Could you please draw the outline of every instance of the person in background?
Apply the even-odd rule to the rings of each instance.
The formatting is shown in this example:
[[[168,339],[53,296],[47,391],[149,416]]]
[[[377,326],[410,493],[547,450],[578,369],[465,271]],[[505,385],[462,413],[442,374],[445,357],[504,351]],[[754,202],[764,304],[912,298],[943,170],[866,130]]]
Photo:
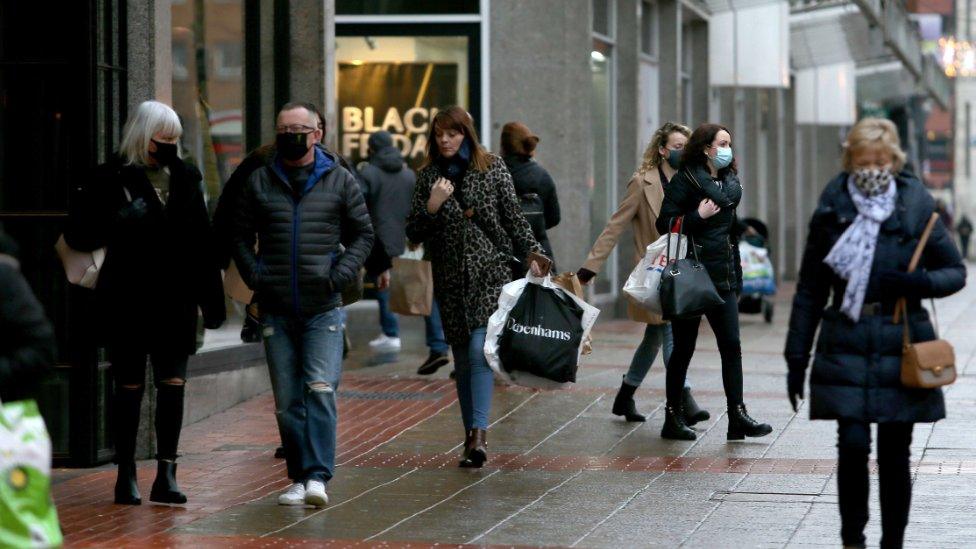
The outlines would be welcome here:
[[[323,139],[315,107],[307,103],[288,103],[280,110],[276,122],[276,146],[271,163],[253,172],[239,193],[238,203],[234,210],[233,257],[247,286],[254,290],[259,306],[279,428],[284,444],[288,477],[293,483],[277,500],[280,505],[312,505],[320,507],[328,503],[326,485],[334,475],[337,419],[336,396],[341,375],[343,322],[341,292],[348,284],[354,284],[373,243],[373,231],[359,186],[353,175],[340,166],[337,158],[316,145]],[[262,243],[255,252],[255,241]]]
[[[15,243],[0,228],[0,335],[0,389],[0,402],[10,402],[33,398],[37,395],[38,383],[55,359],[55,342],[53,329],[27,281],[20,272]]]
[[[960,221],[956,229],[960,239],[962,256],[964,259],[968,258],[968,254],[970,239],[973,232],[973,226],[968,217],[964,214],[960,217]]]
[[[722,365],[722,377],[728,412],[727,440],[766,436],[773,431],[770,425],[756,422],[747,412],[744,401],[741,345],[737,301],[742,285],[740,256],[733,240],[737,206],[741,200],[742,188],[735,171],[731,134],[726,127],[715,124],[703,124],[694,131],[683,149],[678,172],[665,188],[665,197],[656,224],[660,234],[672,229],[671,224],[681,216],[682,230],[697,249],[697,254],[724,303],[710,308],[704,314],[716,337]],[[695,440],[698,436],[686,423],[683,408],[683,394],[688,367],[696,349],[701,317],[673,319],[672,324],[674,347],[666,372],[667,398],[665,421],[661,434],[664,439]]]
[[[366,201],[375,235],[371,257],[366,264],[368,277],[377,280],[377,299],[379,306],[379,319],[382,333],[369,344],[372,349],[385,352],[400,351],[401,345],[397,315],[389,310],[389,270],[392,259],[401,255],[406,247],[405,227],[416,178],[414,172],[407,167],[398,148],[394,146],[391,134],[385,131],[377,131],[368,138],[369,161],[361,164],[360,173],[366,189]]]
[[[951,295],[964,287],[966,272],[949,232],[939,220],[924,248],[917,271],[906,272],[922,233],[936,209],[932,196],[913,174],[900,170],[905,160],[895,124],[888,120],[865,117],[849,131],[842,158],[843,171],[827,184],[812,217],[793,303],[784,354],[788,367],[787,394],[795,412],[803,396],[806,373],[815,336],[819,332],[811,373],[810,418],[838,421],[837,481],[842,542],[845,547],[865,547],[864,528],[868,520],[869,468],[872,424],[877,424],[877,463],[880,486],[882,549],[902,548],[911,502],[912,476],[909,458],[914,423],[942,420],[946,413],[942,389],[906,388],[901,381],[903,326],[892,321],[897,300],[907,298],[907,316],[914,342],[930,341],[938,337],[920,300]]]
[[[113,414],[118,472],[114,502],[139,506],[141,500],[136,481],[135,449],[140,417],[147,357],[151,362],[156,390],[155,426],[157,441],[157,474],[149,500],[161,503],[185,503],[187,499],[176,483],[176,458],[183,417],[188,357],[195,352],[198,308],[202,311],[206,329],[218,329],[225,320],[224,298],[219,268],[212,254],[210,223],[200,183],[203,178],[197,168],[181,159],[177,143],[183,129],[174,110],[161,102],[145,101],[125,125],[118,155],[96,169],[91,177],[73,192],[64,238],[69,247],[86,253],[106,246],[106,255],[95,290],[99,339],[106,345],[115,383]]]
[[[527,258],[530,253],[542,250],[520,208],[510,175],[502,159],[489,153],[480,145],[470,115],[461,107],[451,106],[439,111],[431,122],[425,164],[419,173],[407,226],[407,235],[411,242],[424,244],[431,257],[435,297],[441,306],[447,338],[453,349],[458,397],[465,431],[465,444],[459,466],[479,468],[487,461],[486,437],[492,399],[494,375],[485,358],[484,349],[488,319],[496,309],[502,286],[511,280],[509,257]],[[529,267],[535,275],[542,275],[540,267],[533,262]]]
[[[519,198],[524,215],[531,225],[536,240],[542,245],[545,255],[554,260],[552,248],[546,232],[560,223],[560,208],[555,184],[548,171],[533,159],[535,151],[540,139],[523,124],[519,122],[510,122],[503,125],[500,142],[502,156],[512,176],[516,194]]]
[[[668,121],[655,132],[644,153],[642,163],[629,182],[626,195],[589,252],[587,260],[577,273],[580,282],[588,285],[600,270],[628,226],[633,230],[635,261],[639,263],[644,256],[646,248],[660,237],[656,224],[663,200],[666,186],[676,173],[682,151],[691,133],[688,127]],[[629,370],[624,376],[612,407],[612,414],[625,417],[627,421],[643,422],[647,419],[637,411],[633,395],[648,373],[662,345],[665,368],[669,363],[673,346],[671,326],[659,316],[629,301],[628,313],[629,319],[646,324],[644,336],[634,354]],[[689,426],[710,419],[710,414],[700,408],[692,396],[690,386],[686,381],[683,396],[684,419]]]

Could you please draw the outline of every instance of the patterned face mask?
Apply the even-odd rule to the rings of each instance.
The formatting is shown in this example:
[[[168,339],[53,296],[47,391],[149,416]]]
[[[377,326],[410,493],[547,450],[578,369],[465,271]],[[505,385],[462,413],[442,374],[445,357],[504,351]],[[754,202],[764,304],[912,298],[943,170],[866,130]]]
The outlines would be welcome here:
[[[869,197],[876,196],[884,192],[893,179],[892,173],[886,169],[869,169],[865,168],[855,170],[852,175],[852,180],[855,186],[864,196]]]

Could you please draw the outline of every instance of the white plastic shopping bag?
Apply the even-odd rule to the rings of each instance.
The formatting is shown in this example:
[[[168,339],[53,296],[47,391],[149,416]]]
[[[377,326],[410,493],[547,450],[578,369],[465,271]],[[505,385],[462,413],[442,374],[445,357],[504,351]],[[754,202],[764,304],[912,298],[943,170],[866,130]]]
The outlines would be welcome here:
[[[684,259],[687,254],[687,237],[675,233],[670,235],[670,254],[667,253],[669,235],[664,235],[654,242],[648,245],[644,256],[639,262],[626,281],[623,290],[636,304],[656,314],[662,314],[662,310],[659,291],[662,273],[669,257],[673,260]]]
[[[545,288],[553,289],[574,302],[583,309],[582,321],[583,341],[586,341],[595,323],[600,311],[575,295],[554,283],[549,275],[542,278],[535,277],[528,273],[525,278],[508,283],[503,287],[499,297],[499,306],[489,319],[484,350],[489,365],[498,377],[511,384],[544,389],[556,389],[566,387],[572,383],[560,383],[525,372],[519,371],[508,372],[501,366],[499,341],[510,313],[515,306],[528,284],[537,284]],[[581,342],[578,357],[582,356],[582,346]]]

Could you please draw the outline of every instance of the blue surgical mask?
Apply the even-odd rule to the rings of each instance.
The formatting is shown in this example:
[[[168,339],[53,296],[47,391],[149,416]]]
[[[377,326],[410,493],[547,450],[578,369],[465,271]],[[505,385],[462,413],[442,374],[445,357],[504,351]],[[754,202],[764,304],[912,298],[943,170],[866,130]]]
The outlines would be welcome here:
[[[675,170],[679,169],[682,154],[682,150],[669,150],[668,156],[667,160],[669,165]]]
[[[717,147],[715,156],[709,158],[716,169],[720,170],[730,165],[733,159],[733,152],[731,147]]]

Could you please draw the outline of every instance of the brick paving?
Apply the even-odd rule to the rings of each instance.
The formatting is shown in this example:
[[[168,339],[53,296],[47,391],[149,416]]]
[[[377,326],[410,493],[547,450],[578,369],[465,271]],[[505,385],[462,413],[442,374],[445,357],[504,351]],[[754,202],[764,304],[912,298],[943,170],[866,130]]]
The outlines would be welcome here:
[[[712,419],[699,426],[699,439],[693,443],[665,441],[658,436],[663,415],[663,371],[658,360],[638,394],[639,407],[649,416],[647,424],[628,424],[608,414],[613,396],[643,329],[627,321],[600,321],[595,339],[595,353],[584,361],[577,384],[569,390],[544,392],[515,387],[497,388],[489,438],[490,463],[482,471],[460,470],[455,466],[462,435],[453,387],[445,368],[433,378],[419,378],[412,373],[424,349],[406,349],[399,359],[382,363],[356,352],[348,364],[339,397],[340,426],[337,477],[329,484],[333,504],[325,510],[279,507],[274,496],[287,485],[283,461],[272,458],[278,442],[271,396],[266,394],[186,428],[181,445],[180,482],[191,501],[186,505],[125,507],[112,505],[113,468],[56,471],[54,492],[69,547],[430,547],[531,547],[835,547],[839,545],[835,479],[834,425],[793,414],[785,400],[781,351],[788,313],[788,287],[777,304],[777,320],[770,326],[753,316],[742,316],[746,395],[751,414],[773,424],[775,433],[762,439],[727,444],[719,360],[712,333],[705,327],[689,375],[699,402],[712,412]],[[916,425],[913,447],[914,503],[907,547],[976,546],[976,525],[971,524],[972,494],[976,489],[976,324],[966,318],[976,303],[976,290],[968,290],[938,304],[943,333],[955,345],[961,377],[946,393],[950,417],[936,425]],[[147,497],[154,473],[154,462],[140,463],[140,488]],[[874,485],[869,543],[876,544],[880,534]]]

